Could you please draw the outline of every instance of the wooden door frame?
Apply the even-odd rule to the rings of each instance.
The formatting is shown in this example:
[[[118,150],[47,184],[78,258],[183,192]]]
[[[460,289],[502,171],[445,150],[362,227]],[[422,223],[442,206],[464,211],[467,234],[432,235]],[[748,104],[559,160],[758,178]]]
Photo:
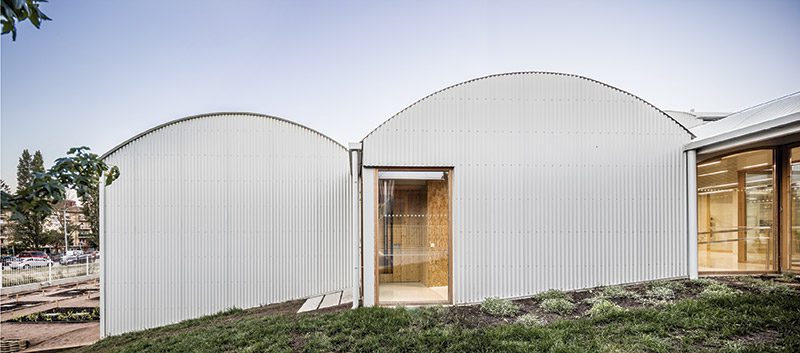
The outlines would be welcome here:
[[[392,166],[390,167],[370,167],[374,169],[374,227],[375,231],[373,252],[374,272],[374,302],[376,306],[417,305],[433,305],[442,304],[449,305],[453,304],[453,231],[452,227],[453,191],[454,167],[412,167]],[[380,182],[379,171],[442,171],[448,173],[448,269],[448,298],[446,302],[380,302],[379,293],[380,275],[378,265],[378,242],[377,231],[379,228],[379,219],[378,215],[379,205],[379,188]]]

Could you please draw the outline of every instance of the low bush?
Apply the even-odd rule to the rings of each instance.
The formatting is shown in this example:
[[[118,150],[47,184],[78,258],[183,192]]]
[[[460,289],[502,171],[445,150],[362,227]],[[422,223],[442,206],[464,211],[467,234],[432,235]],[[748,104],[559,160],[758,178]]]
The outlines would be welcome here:
[[[636,299],[638,296],[638,294],[632,291],[630,291],[621,286],[611,286],[603,288],[599,295],[603,298],[610,299],[620,299],[625,298]]]
[[[740,293],[740,291],[733,289],[722,283],[716,282],[705,287],[703,291],[699,295],[699,297],[709,299],[721,298],[730,297]]]
[[[568,295],[564,292],[560,290],[552,289],[549,290],[544,292],[542,292],[534,296],[537,299],[543,300],[550,299],[563,299],[568,300],[570,299]]]
[[[489,297],[482,302],[480,306],[481,310],[490,315],[498,317],[510,317],[516,315],[520,310],[519,306],[515,304],[509,300],[495,297]]]
[[[535,314],[529,313],[525,314],[518,317],[516,322],[523,325],[528,326],[540,326],[545,324],[544,320]]]
[[[598,299],[587,312],[590,317],[599,317],[624,311],[624,309],[618,305],[608,300],[604,299]]]
[[[561,298],[549,298],[543,300],[540,305],[540,306],[544,311],[561,315],[565,315],[570,313],[575,309],[575,304],[567,299]]]
[[[795,280],[796,274],[793,272],[785,272],[780,275],[782,276],[777,279],[776,280],[784,282],[792,282]]]
[[[791,288],[785,284],[751,277],[744,276],[742,277],[738,277],[737,280],[751,288],[764,293],[786,293],[791,292]]]
[[[666,288],[671,290],[672,292],[677,293],[682,291],[686,289],[686,286],[682,282],[670,280],[656,280],[658,281],[651,282],[649,286],[650,289],[662,288]]]
[[[711,285],[721,283],[711,278],[700,278],[692,280],[691,279],[691,283],[699,285],[705,287]]]
[[[646,291],[645,296],[650,299],[660,300],[667,301],[671,300],[675,298],[675,291],[667,287],[655,286],[650,289]]]

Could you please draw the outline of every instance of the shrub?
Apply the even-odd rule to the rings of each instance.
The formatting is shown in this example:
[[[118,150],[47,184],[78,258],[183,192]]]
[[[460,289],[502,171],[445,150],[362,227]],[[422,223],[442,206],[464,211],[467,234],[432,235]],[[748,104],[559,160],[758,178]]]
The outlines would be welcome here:
[[[642,304],[646,305],[647,306],[652,306],[657,307],[670,305],[672,302],[668,300],[657,299],[653,298],[645,298],[641,300]]]
[[[496,298],[498,297],[488,297],[482,302],[480,306],[481,310],[492,316],[499,317],[508,317],[516,315],[519,311],[519,306],[510,301],[511,300]]]
[[[544,324],[544,320],[535,314],[529,313],[530,314],[525,314],[518,317],[516,322],[523,325],[528,326],[540,326]]]
[[[730,297],[739,293],[739,291],[731,288],[724,284],[718,282],[709,285],[698,295],[702,298],[706,298],[709,299]]]
[[[718,284],[719,282],[711,278],[697,278],[699,279],[691,280],[691,284],[692,283],[705,287],[711,285]]]
[[[570,299],[568,295],[564,292],[560,290],[552,289],[549,290],[535,295],[535,298],[542,300],[551,299],[563,299],[568,300]]]
[[[784,282],[793,282],[796,276],[796,274],[792,272],[784,272],[781,276],[780,278],[776,279],[776,280]]]
[[[671,288],[665,287],[655,286],[648,290],[645,294],[646,298],[658,300],[667,301],[671,300],[675,298],[675,293]]]
[[[759,291],[763,293],[787,293],[791,291],[791,288],[785,284],[781,283],[777,283],[772,281],[763,280],[756,278],[743,276],[736,279],[751,288]]]
[[[635,299],[639,296],[637,293],[630,291],[621,286],[610,286],[604,288],[599,295],[600,297],[608,299],[617,299],[628,298]]]
[[[544,311],[557,314],[562,315],[568,314],[574,310],[575,304],[567,299],[561,298],[549,298],[543,300],[540,306]]]
[[[649,287],[652,289],[661,288],[665,288],[669,289],[673,292],[679,292],[685,290],[686,286],[682,282],[678,281],[668,280],[659,280],[650,283]]]
[[[608,300],[604,299],[600,299],[596,301],[588,311],[588,315],[591,317],[599,317],[624,311],[624,309],[618,305]]]

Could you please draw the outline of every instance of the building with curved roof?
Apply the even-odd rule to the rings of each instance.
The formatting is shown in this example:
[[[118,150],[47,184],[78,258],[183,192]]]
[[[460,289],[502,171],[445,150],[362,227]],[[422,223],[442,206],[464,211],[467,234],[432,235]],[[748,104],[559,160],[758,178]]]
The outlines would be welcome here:
[[[104,155],[105,161],[120,168],[121,174],[111,187],[103,188],[102,202],[101,247],[103,255],[101,332],[105,335],[149,328],[213,313],[233,307],[251,307],[340,290],[351,285],[349,214],[350,180],[347,151],[342,145],[309,128],[275,117],[249,113],[214,113],[183,118],[156,127],[134,137]]]
[[[685,164],[683,148],[693,135],[664,112],[630,93],[581,76],[541,72],[525,72],[490,76],[454,85],[421,99],[382,124],[363,139],[362,180],[364,218],[363,243],[364,272],[363,297],[365,305],[427,302],[448,303],[478,302],[489,296],[520,297],[553,288],[572,289],[687,275]]]
[[[729,115],[665,112],[631,93],[582,76],[547,72],[518,72],[477,78],[439,90],[408,106],[347,148],[314,130],[279,118],[251,113],[215,113],[182,118],[145,131],[109,151],[102,158],[122,171],[115,184],[101,189],[101,246],[104,260],[101,278],[101,334],[108,335],[157,326],[236,307],[243,308],[343,291],[353,297],[353,306],[475,303],[489,297],[524,297],[553,288],[566,290],[715,273],[765,273],[800,269],[800,105],[795,94]]]

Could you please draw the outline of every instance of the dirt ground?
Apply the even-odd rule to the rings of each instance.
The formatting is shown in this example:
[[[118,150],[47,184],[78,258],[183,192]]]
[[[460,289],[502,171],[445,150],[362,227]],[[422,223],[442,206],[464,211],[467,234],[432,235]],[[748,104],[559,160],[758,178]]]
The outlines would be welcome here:
[[[94,308],[99,306],[99,287],[97,280],[73,285],[55,286],[36,291],[6,296],[0,299],[0,304],[27,303],[33,303],[29,306],[0,311],[0,336],[4,339],[16,339],[28,342],[28,348],[23,352],[33,352],[89,345],[99,340],[99,321],[76,323],[66,323],[38,322],[28,323],[9,321],[27,315],[61,307],[79,307]]]

